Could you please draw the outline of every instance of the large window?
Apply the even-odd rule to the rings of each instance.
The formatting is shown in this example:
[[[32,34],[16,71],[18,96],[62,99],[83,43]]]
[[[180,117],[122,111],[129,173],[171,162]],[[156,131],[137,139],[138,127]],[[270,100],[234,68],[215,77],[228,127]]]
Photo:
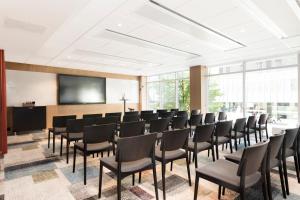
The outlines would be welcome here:
[[[216,112],[223,111],[227,112],[230,119],[235,119],[242,116],[247,116],[255,114],[268,113],[270,118],[270,122],[280,124],[295,126],[298,120],[298,78],[297,55],[290,55],[268,59],[249,61],[223,66],[208,67],[208,108],[209,112]]]
[[[189,71],[182,71],[184,72],[179,72],[159,75],[153,76],[148,77],[147,82],[147,109],[167,109],[178,108],[181,110],[189,110],[190,100],[190,90]]]

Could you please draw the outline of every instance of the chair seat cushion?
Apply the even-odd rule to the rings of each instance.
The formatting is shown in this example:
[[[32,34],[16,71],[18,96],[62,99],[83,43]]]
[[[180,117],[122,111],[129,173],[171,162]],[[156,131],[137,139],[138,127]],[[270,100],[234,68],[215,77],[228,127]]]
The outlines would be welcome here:
[[[271,159],[270,162],[270,169],[274,168],[278,166],[279,166],[279,160],[277,159]]]
[[[165,158],[166,160],[180,158],[184,156],[185,154],[185,152],[183,150],[179,149],[178,150],[170,151],[165,151]],[[158,146],[155,150],[155,156],[160,159],[162,158],[162,151],[160,150],[160,146]]]
[[[231,140],[227,137],[223,136],[219,136],[218,139],[218,143],[222,143],[220,144],[225,143],[226,143],[230,141]],[[216,136],[214,136],[213,139],[214,143],[216,143]]]
[[[66,138],[73,140],[79,140],[83,138],[83,133],[81,132],[77,133],[72,133],[66,134],[68,133],[62,133],[61,135]]]
[[[234,137],[239,138],[240,138],[244,137],[244,133],[242,132],[237,132],[237,134],[235,137],[235,133],[233,130],[231,133],[232,138],[236,138]]]
[[[285,151],[286,158],[287,157],[294,156],[294,150],[290,148],[287,148]]]
[[[239,163],[241,159],[243,153],[243,149],[239,150],[231,154],[228,154],[224,156],[226,160],[233,161],[231,162]]]
[[[136,161],[126,162],[122,162],[121,167],[121,172],[131,172],[136,171],[140,169],[142,169],[148,166],[152,165],[152,161],[151,158],[144,158]],[[114,155],[113,157],[106,157],[99,160],[105,165],[110,167],[116,170],[117,170],[118,164],[115,159],[116,159]]]
[[[97,143],[93,143],[87,144],[87,151],[99,151],[111,148],[112,146],[109,142],[105,141],[107,142]],[[77,142],[79,143],[75,143],[75,144],[79,149],[84,150],[84,143],[82,142]]]
[[[66,132],[66,127],[55,127],[53,128],[49,128],[49,131],[55,133],[53,134],[58,134],[56,135]]]
[[[207,142],[198,142],[197,145],[197,152],[198,152],[209,149],[210,147],[211,149],[211,143]],[[194,142],[191,140],[189,140],[188,145],[188,150],[190,151],[194,151]]]
[[[240,178],[237,174],[238,169],[239,165],[235,163],[225,160],[221,159],[212,163],[200,168],[196,169],[196,173],[201,177],[213,182],[217,184],[220,182],[225,182],[231,185],[235,188],[239,188],[240,186]],[[245,186],[246,188],[250,187],[255,184],[259,181],[261,177],[261,173],[257,172],[245,177]]]

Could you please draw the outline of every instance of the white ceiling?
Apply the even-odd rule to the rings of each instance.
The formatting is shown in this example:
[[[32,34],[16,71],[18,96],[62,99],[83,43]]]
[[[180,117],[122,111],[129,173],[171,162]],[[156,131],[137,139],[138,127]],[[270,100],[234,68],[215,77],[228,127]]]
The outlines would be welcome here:
[[[160,0],[151,1],[145,0],[28,0],[24,1],[16,0],[0,0],[0,47],[6,51],[6,60],[25,63],[121,73],[139,75],[149,75],[185,69],[192,65],[209,65],[237,60],[296,52],[300,50],[300,18],[296,11],[300,12],[300,8],[291,7],[297,0]]]

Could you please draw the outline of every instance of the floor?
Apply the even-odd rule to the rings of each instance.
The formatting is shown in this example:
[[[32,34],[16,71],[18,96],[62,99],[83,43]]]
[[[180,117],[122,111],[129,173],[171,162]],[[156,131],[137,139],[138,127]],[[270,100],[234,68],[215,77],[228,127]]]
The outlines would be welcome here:
[[[88,200],[97,199],[99,170],[99,158],[88,157],[87,186],[83,186],[83,160],[81,155],[77,156],[76,172],[72,174],[72,164],[73,160],[71,155],[70,164],[66,164],[65,154],[61,157],[59,156],[60,140],[56,139],[56,151],[54,155],[51,148],[47,149],[47,136],[46,132],[36,132],[24,135],[9,136],[8,140],[9,146],[8,154],[4,158],[5,169],[1,171],[0,178],[0,200],[17,200],[52,199],[54,200],[75,199],[79,200],[84,199]],[[192,187],[188,187],[186,167],[184,160],[180,160],[174,163],[173,170],[171,173],[168,166],[166,183],[167,199],[187,199],[193,199],[194,182],[195,174],[194,164],[191,163]],[[146,200],[155,199],[152,175],[151,170],[143,173],[141,185],[137,179],[134,187],[130,176],[122,180],[122,199],[139,200]],[[104,168],[102,199],[108,200],[112,199],[116,199],[116,176],[108,170]],[[217,194],[218,186],[200,178],[200,183],[198,199],[208,200],[217,199]],[[293,200],[300,199],[300,185],[296,180],[294,165],[292,161],[288,161],[288,170],[291,195],[287,198]],[[278,173],[275,169],[272,173],[273,198],[277,200],[282,199]],[[247,190],[247,199],[262,199],[262,193],[259,185]],[[200,154],[198,158],[199,166],[203,166],[207,163],[212,162],[205,151]],[[221,199],[239,199],[239,195],[232,191],[226,190],[226,194]],[[162,199],[160,164],[158,163],[157,167],[160,199]],[[223,155],[230,152],[225,150],[220,154]]]

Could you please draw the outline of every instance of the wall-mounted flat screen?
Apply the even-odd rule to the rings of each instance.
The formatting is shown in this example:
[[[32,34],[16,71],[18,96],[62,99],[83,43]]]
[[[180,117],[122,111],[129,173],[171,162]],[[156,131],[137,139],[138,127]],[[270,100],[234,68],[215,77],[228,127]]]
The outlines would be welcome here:
[[[59,74],[58,77],[58,103],[61,104],[96,104],[100,103],[102,104],[106,103],[106,78],[96,77],[75,76],[71,75],[63,75]]]

